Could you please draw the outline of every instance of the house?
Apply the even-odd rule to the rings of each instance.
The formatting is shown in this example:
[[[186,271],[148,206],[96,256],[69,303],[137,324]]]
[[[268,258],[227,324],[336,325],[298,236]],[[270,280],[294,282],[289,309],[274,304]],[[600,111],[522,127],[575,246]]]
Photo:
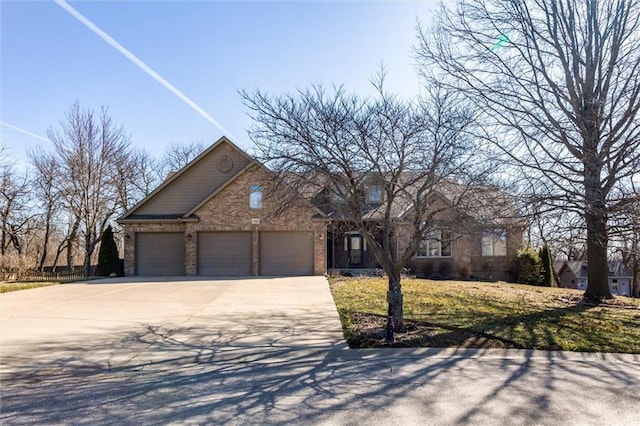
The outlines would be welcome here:
[[[558,269],[559,287],[579,289],[580,290],[586,290],[588,283],[588,265],[586,261],[565,261],[562,266]],[[621,261],[608,261],[608,278],[611,294],[629,296],[630,294],[630,284],[632,280],[632,275],[630,271],[626,269]]]
[[[273,173],[223,136],[181,170],[171,175],[155,190],[119,218],[118,223],[124,226],[125,275],[249,276],[254,275],[320,275],[332,270],[364,270],[379,267],[362,236],[330,206],[340,205],[329,188],[324,188],[301,195],[285,210],[270,186]],[[521,245],[524,226],[520,219],[498,219],[502,215],[498,215],[479,206],[486,203],[472,202],[472,206],[450,206],[451,195],[457,190],[453,183],[447,183],[435,193],[431,204],[440,208],[432,223],[436,224],[422,243],[414,259],[415,267],[428,269],[442,277],[463,275],[487,279],[508,279],[516,251]],[[367,219],[374,223],[384,200],[382,188],[374,181],[364,189],[368,208]],[[408,232],[402,220],[411,214],[411,203],[400,203],[392,209],[399,225],[395,234],[394,249],[400,250]]]
[[[118,219],[125,231],[124,251],[125,275],[195,275],[218,276],[281,275],[320,275],[326,272],[326,252],[325,245],[327,221],[322,212],[305,200],[278,217],[268,214],[274,210],[276,201],[263,197],[269,171],[227,139],[223,137],[178,172],[169,177],[154,191]]]
[[[487,280],[511,280],[514,260],[523,240],[523,231],[526,225],[504,194],[494,188],[484,186],[464,187],[448,179],[439,183],[429,197],[429,228],[417,251],[407,267],[417,276],[435,278],[471,278]],[[327,264],[330,271],[356,273],[360,270],[381,268],[369,249],[365,240],[355,229],[349,218],[340,216],[339,200],[322,193],[313,198],[313,203],[323,210],[331,220],[328,226],[327,249]],[[414,230],[408,220],[413,213],[413,198],[411,193],[408,197],[397,197],[391,208],[391,221],[397,224],[393,242],[394,250],[402,251]],[[374,222],[379,219],[385,206],[384,194],[381,185],[373,180],[362,191],[364,220]]]

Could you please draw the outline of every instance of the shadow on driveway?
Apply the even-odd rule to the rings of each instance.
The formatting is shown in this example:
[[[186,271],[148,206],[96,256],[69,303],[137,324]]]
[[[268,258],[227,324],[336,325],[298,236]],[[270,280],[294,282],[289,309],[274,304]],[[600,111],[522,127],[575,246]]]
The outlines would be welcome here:
[[[584,357],[526,351],[483,352],[458,350],[348,350],[342,343],[329,346],[305,339],[304,330],[296,330],[296,324],[303,323],[309,329],[322,329],[324,318],[311,312],[290,317],[248,319],[245,314],[231,314],[208,325],[206,320],[188,326],[141,324],[133,330],[124,329],[87,340],[80,336],[77,340],[43,342],[33,353],[3,359],[1,420],[3,424],[31,423],[118,424],[129,423],[264,424],[319,423],[342,424],[634,424],[638,417],[640,369],[636,358]],[[274,330],[274,323],[290,325]]]

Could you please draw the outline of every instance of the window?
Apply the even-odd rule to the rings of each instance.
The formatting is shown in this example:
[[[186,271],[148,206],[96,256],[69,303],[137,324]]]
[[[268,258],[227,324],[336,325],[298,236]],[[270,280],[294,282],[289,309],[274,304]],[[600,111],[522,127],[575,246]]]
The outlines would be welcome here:
[[[262,207],[262,188],[258,185],[251,185],[250,188],[249,202],[251,210],[252,209],[261,209]]]
[[[378,185],[373,185],[368,188],[368,201],[372,203],[381,203],[382,201],[382,190],[380,186]]]
[[[484,230],[482,234],[482,256],[506,256],[507,252],[506,247],[506,231],[503,229],[490,229],[488,230]]]
[[[331,193],[332,199],[334,203],[344,203],[348,200],[344,197],[349,195],[349,190],[346,185],[338,184],[331,191]]]
[[[416,253],[416,257],[452,257],[452,240],[451,231],[447,229],[434,229],[436,230],[429,231],[426,236],[421,242],[419,247]]]

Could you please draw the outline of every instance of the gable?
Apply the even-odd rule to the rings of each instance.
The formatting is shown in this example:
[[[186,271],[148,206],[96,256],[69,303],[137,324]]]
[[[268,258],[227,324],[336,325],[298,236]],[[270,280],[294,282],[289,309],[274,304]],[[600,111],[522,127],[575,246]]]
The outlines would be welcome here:
[[[157,215],[182,215],[189,211],[200,202],[223,185],[249,164],[251,160],[246,154],[224,139],[221,139],[194,161],[170,178],[147,198],[134,208],[125,216],[138,215],[150,216]]]
[[[284,211],[280,211],[278,201],[269,190],[270,172],[258,164],[254,163],[248,167],[234,179],[221,187],[219,191],[214,194],[190,212],[200,218],[200,227],[209,227],[220,229],[230,226],[251,229],[253,219],[259,219],[261,228],[281,227],[285,229],[313,229],[312,221],[320,216],[321,212],[307,200],[301,198],[299,204],[293,205]],[[255,185],[261,187],[264,192],[261,209],[252,209],[249,202],[250,188]]]

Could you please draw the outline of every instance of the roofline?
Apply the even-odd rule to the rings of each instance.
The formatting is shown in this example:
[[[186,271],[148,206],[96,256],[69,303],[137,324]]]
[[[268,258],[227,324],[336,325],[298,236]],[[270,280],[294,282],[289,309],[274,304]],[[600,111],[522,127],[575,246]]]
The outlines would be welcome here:
[[[165,223],[179,223],[186,222],[186,221],[180,218],[176,219],[118,219],[115,221],[121,225],[126,225],[132,223],[160,223],[158,222]]]
[[[118,224],[123,220],[127,220],[126,218],[147,203],[150,199],[154,197],[162,190],[182,175],[194,165],[211,152],[224,143],[225,143],[239,152],[247,159],[250,161],[256,161],[240,148],[223,135],[208,148],[201,153],[185,166],[170,177],[166,179],[153,191],[117,219]]]
[[[145,219],[118,219],[115,221],[119,224],[123,224],[146,223],[175,223],[194,222],[198,222],[200,218],[193,218],[181,217],[183,218],[171,219],[155,219],[151,218]]]
[[[429,196],[436,196],[440,198],[445,204],[448,204],[448,208],[452,208],[451,204],[451,200],[448,199],[439,189],[435,188],[430,194],[426,194]],[[394,217],[401,220],[405,220],[412,210],[414,210],[415,203],[411,202],[409,206],[403,211],[398,215]]]

